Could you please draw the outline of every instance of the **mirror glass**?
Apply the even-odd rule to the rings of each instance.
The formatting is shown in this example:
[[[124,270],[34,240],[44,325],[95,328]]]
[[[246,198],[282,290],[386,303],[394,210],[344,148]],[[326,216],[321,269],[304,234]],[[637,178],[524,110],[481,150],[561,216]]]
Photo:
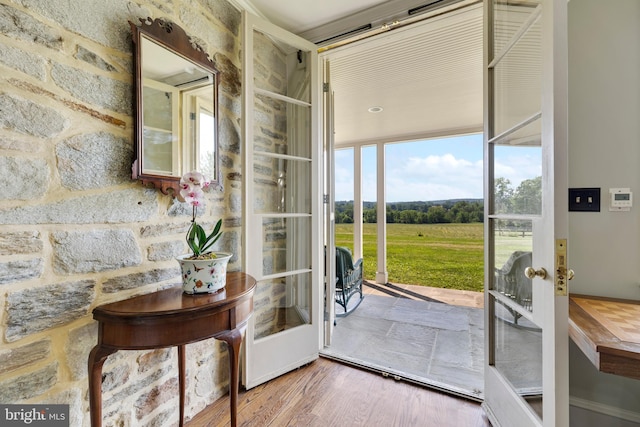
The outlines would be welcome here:
[[[185,172],[197,170],[205,174],[216,184],[219,180],[217,157],[217,72],[206,54],[188,38],[184,32],[174,24],[157,20],[152,22],[143,20],[141,27],[135,26],[134,35],[137,49],[136,86],[137,112],[136,116],[137,156],[133,169],[133,177],[154,185],[166,193],[171,188],[177,196],[179,179]]]

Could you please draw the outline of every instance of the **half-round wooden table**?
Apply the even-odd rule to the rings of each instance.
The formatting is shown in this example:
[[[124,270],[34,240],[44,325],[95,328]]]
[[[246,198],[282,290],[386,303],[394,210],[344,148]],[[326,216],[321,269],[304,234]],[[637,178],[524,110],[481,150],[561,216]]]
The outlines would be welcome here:
[[[242,272],[227,273],[226,288],[213,294],[188,295],[183,293],[181,287],[172,288],[96,307],[93,311],[93,318],[99,322],[98,343],[92,350],[88,359],[91,427],[100,427],[102,423],[102,368],[107,356],[119,350],[142,350],[178,346],[180,404],[180,426],[183,426],[185,393],[185,345],[209,338],[221,339],[228,344],[230,364],[230,388],[231,425],[236,426],[238,388],[239,384],[239,350],[249,318],[253,311],[253,298],[256,282],[254,278]]]

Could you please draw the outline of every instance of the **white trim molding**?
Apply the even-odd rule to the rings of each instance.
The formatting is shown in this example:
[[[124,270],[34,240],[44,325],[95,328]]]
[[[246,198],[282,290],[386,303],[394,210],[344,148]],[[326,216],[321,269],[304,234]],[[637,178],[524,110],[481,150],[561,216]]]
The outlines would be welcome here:
[[[608,405],[572,396],[570,396],[570,405],[593,413],[601,414],[605,416],[619,419],[636,423],[640,423],[640,413],[631,411]],[[600,424],[589,423],[585,424],[575,423],[576,420],[572,416],[571,421],[571,425],[604,425]]]

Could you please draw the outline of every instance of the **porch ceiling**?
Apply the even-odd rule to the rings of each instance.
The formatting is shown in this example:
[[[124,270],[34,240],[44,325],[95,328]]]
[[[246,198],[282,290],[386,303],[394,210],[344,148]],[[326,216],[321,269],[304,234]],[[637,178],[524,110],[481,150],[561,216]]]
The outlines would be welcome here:
[[[332,89],[335,93],[335,131],[336,145],[364,142],[415,140],[430,137],[482,131],[483,112],[482,99],[482,3],[474,3],[469,6],[410,25],[399,27],[391,31],[330,51]],[[392,16],[407,16],[407,8],[435,2],[408,0],[395,1],[365,0],[350,1],[338,0],[318,2],[314,0],[251,0],[256,11],[271,21],[316,42],[330,37],[328,31],[334,31],[333,35],[361,25],[364,19],[378,27]],[[372,114],[367,110],[372,107],[382,107],[382,112]],[[381,14],[374,18],[371,13]]]

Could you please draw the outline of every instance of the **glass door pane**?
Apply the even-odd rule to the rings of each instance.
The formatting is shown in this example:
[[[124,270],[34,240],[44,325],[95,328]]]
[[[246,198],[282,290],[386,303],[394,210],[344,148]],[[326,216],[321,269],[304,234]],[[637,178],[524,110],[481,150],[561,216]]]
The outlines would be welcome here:
[[[492,69],[493,103],[494,107],[492,121],[494,132],[493,136],[498,136],[540,113],[541,105],[541,79],[542,75],[541,42],[541,6],[528,3],[515,5],[510,2],[494,1],[494,53],[491,65]]]
[[[245,132],[247,143],[246,163],[247,203],[247,229],[246,234],[247,272],[258,280],[254,301],[254,314],[248,329],[246,343],[247,366],[243,381],[247,387],[252,387],[292,369],[318,357],[320,324],[319,292],[322,275],[322,227],[318,185],[322,183],[318,176],[321,148],[318,142],[317,113],[317,47],[251,15],[245,14],[246,66],[244,107],[246,117]]]
[[[309,55],[299,51],[281,40],[277,40],[261,31],[254,30],[254,84],[253,183],[254,192],[253,213],[262,217],[262,231],[259,239],[262,243],[262,277],[270,277],[259,282],[256,292],[256,326],[254,339],[263,338],[265,329],[271,335],[298,326],[309,323],[310,296],[311,234],[311,136],[310,71],[308,61]]]
[[[257,293],[265,296],[254,302],[254,310],[260,313],[255,325],[254,340],[277,334],[286,330],[310,323],[311,297],[309,290],[311,282],[311,275],[307,273],[261,281],[258,285]]]
[[[494,214],[509,215],[540,215],[542,211],[542,164],[542,150],[540,146],[528,146],[493,144],[495,162],[494,183]]]
[[[535,414],[541,419],[543,418],[542,409],[543,398],[542,387],[542,330],[522,316],[516,324],[519,315],[507,309],[508,305],[496,300],[491,296],[492,303],[496,308],[494,323],[496,342],[494,350],[495,354],[495,360],[494,365],[504,378],[515,393],[522,398]]]

